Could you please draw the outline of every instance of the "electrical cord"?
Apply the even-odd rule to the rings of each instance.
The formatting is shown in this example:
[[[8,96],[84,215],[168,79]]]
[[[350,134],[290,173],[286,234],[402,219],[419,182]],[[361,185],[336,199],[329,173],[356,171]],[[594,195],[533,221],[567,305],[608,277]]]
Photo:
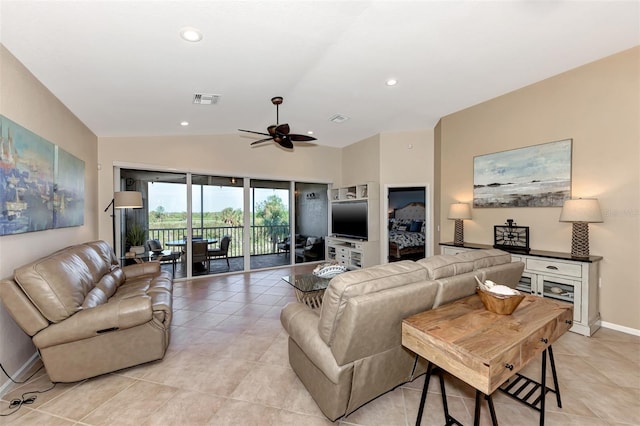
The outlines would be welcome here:
[[[28,397],[26,395],[33,394],[38,394],[47,392],[51,390],[55,387],[57,383],[53,383],[52,386],[47,389],[40,391],[28,391],[23,393],[19,399],[18,398],[14,399],[9,402],[9,409],[13,409],[13,411],[6,413],[0,413],[0,417],[4,417],[9,416],[13,414],[19,410],[22,405],[29,405],[34,403],[37,399],[37,395],[32,395]],[[22,384],[26,383],[38,372],[44,367],[41,366],[27,378],[23,381],[17,381],[12,378],[7,372],[0,362],[0,368],[4,374],[8,377],[10,381],[16,384]]]

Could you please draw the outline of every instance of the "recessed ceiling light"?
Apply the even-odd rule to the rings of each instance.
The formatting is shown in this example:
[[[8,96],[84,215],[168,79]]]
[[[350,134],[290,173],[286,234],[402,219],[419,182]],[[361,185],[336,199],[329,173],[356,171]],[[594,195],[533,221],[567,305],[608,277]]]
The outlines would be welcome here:
[[[395,79],[389,79],[386,81],[386,85],[389,86],[393,86],[397,84],[397,80]]]
[[[186,27],[182,29],[181,28],[180,35],[184,40],[191,42],[197,42],[201,40],[202,40],[203,36],[201,32],[197,29],[192,27]]]
[[[307,133],[308,135],[312,135],[315,133],[312,131],[308,131]]]
[[[187,121],[181,121],[180,124],[181,126],[185,127],[189,125],[189,122]]]

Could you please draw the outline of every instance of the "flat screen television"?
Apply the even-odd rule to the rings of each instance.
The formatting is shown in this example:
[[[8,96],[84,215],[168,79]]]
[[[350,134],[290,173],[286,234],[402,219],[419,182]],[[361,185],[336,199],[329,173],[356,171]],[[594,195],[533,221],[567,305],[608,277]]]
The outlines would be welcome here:
[[[331,221],[332,227],[332,233],[336,236],[366,240],[368,239],[368,228],[367,201],[349,201],[347,202],[338,202],[332,203]]]

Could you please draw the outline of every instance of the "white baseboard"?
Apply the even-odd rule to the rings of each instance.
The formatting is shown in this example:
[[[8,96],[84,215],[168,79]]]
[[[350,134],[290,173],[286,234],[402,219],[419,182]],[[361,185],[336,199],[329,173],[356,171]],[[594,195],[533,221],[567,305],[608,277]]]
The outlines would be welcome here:
[[[640,336],[640,330],[607,322],[603,321],[601,321],[601,327],[610,329],[637,336]]]
[[[36,351],[18,370],[18,371],[12,374],[12,379],[20,379],[16,381],[21,381],[21,375],[31,367],[39,357],[38,353]],[[0,388],[0,395],[4,394],[5,390],[13,383],[8,377],[5,382]]]

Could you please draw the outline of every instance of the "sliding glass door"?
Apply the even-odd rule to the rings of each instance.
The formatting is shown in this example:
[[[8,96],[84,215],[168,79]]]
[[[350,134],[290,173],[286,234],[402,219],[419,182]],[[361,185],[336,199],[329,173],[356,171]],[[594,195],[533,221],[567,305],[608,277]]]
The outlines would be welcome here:
[[[161,262],[163,268],[170,269],[176,278],[187,278],[192,276],[260,269],[324,260],[324,237],[327,232],[327,184],[282,181],[130,169],[119,169],[120,190],[140,191],[143,195],[143,209],[126,209],[121,218],[121,253],[129,252],[131,245],[151,242],[164,253]]]

